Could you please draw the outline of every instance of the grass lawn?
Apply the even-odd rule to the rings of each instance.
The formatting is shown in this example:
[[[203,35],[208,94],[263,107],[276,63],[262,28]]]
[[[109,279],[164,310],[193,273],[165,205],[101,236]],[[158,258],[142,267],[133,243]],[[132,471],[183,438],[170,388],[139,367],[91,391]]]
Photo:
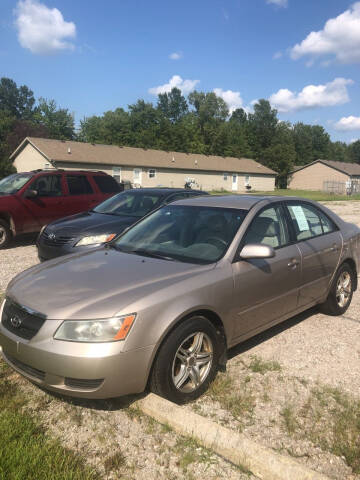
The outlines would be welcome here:
[[[50,438],[31,416],[23,411],[22,407],[27,403],[23,395],[9,378],[12,372],[1,359],[0,361],[0,480],[100,480],[98,473],[86,466],[84,460],[73,452],[62,447],[59,442]]]
[[[330,194],[320,191],[295,190],[287,189],[276,189],[275,191],[261,192],[254,191],[249,194],[254,195],[277,195],[292,196],[296,196],[313,200],[318,201],[334,201],[349,200],[353,201],[356,200],[360,200],[360,194],[350,196],[344,195],[338,195]],[[218,191],[216,190],[209,193],[219,195],[227,195],[234,194],[234,192],[226,191]]]

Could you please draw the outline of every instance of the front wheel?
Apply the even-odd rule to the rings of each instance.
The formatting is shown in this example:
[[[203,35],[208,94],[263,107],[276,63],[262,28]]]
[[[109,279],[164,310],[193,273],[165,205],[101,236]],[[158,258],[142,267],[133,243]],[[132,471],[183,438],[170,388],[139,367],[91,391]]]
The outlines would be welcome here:
[[[161,346],[153,366],[150,382],[150,389],[155,393],[179,404],[194,400],[204,393],[216,375],[222,348],[222,336],[207,318],[200,316],[194,316],[186,320],[173,330],[165,340]]]
[[[354,273],[350,266],[346,263],[342,264],[336,273],[332,286],[326,301],[320,307],[321,311],[327,314],[335,316],[344,314],[350,305],[352,299],[354,287],[354,280],[353,282]]]
[[[0,219],[0,249],[6,247],[10,242],[12,238],[11,229],[10,231],[9,225],[5,221]]]

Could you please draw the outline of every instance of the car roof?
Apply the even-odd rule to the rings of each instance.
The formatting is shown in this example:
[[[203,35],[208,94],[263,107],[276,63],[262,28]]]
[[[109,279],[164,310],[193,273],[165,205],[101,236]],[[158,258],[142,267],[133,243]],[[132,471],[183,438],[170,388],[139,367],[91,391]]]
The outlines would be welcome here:
[[[213,195],[194,197],[189,199],[176,201],[175,204],[190,205],[199,206],[240,209],[245,210],[249,210],[256,204],[265,200],[267,200],[269,203],[281,201],[298,200],[303,202],[314,203],[312,201],[298,197],[286,196],[264,195],[245,195],[238,194],[234,195]]]
[[[208,195],[208,192],[197,190],[181,188],[159,187],[152,187],[148,188],[137,188],[125,191],[127,192],[127,193],[131,191],[133,193],[137,193],[160,194],[164,196],[169,195],[175,193],[184,193],[182,192],[189,193],[194,192],[198,194]]]

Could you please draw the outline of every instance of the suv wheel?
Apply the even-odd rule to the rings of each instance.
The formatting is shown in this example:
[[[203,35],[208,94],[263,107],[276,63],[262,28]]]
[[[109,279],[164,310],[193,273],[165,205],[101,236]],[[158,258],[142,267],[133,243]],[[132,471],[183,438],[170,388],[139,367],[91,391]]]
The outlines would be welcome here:
[[[10,243],[12,236],[11,231],[7,222],[1,219],[0,220],[0,249],[5,247]]]
[[[211,322],[207,318],[200,316],[195,316],[186,320],[173,330],[160,347],[158,354],[154,363],[150,380],[150,388],[153,392],[179,404],[194,400],[204,393],[216,375],[218,369],[219,359],[222,349],[222,337]]]
[[[321,311],[326,314],[335,316],[344,314],[350,305],[352,299],[354,287],[354,273],[349,264],[345,263],[341,265],[336,273],[332,286],[327,299],[320,307]]]

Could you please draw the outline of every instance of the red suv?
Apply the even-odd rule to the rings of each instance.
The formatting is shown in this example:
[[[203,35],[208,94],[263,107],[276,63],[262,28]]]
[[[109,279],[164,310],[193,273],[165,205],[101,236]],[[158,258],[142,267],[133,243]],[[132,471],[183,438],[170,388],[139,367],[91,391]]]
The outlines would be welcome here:
[[[113,177],[102,172],[86,171],[38,170],[30,172],[14,174],[0,180],[0,248],[5,247],[14,236],[24,233],[41,231],[41,227],[57,219],[91,209],[96,205],[121,190],[120,186]]]

